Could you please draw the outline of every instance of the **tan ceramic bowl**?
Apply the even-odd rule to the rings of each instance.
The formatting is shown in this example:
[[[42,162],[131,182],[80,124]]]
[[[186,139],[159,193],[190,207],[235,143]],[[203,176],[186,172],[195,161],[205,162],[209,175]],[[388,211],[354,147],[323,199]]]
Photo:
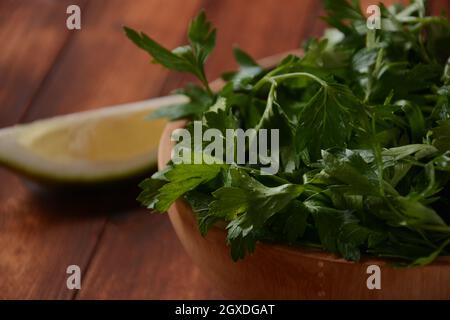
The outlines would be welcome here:
[[[425,267],[405,269],[399,269],[389,266],[387,262],[375,259],[364,259],[357,263],[349,262],[322,251],[278,245],[259,243],[254,253],[243,260],[234,263],[231,258],[229,248],[226,244],[226,230],[218,226],[213,226],[205,238],[201,236],[193,213],[189,205],[179,198],[169,209],[169,216],[177,235],[187,252],[202,271],[210,280],[213,286],[219,288],[226,298],[239,299],[450,299],[450,257],[444,257]],[[170,159],[172,145],[170,135],[174,129],[184,127],[185,121],[171,122],[166,126],[160,141],[158,161],[159,170],[163,168]],[[367,268],[371,265],[378,265],[381,269],[381,289],[369,290],[367,286]],[[265,64],[270,64],[270,58]]]

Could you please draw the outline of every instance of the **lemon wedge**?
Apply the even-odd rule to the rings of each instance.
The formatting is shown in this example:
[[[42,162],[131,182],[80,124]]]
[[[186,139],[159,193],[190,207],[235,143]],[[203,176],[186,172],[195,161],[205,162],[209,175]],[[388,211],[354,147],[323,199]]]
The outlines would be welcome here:
[[[0,163],[18,172],[42,182],[61,183],[91,184],[124,179],[142,174],[156,167],[158,143],[166,121],[162,120],[149,120],[145,118],[156,108],[186,102],[186,96],[175,95],[171,96],[65,115],[0,129]]]

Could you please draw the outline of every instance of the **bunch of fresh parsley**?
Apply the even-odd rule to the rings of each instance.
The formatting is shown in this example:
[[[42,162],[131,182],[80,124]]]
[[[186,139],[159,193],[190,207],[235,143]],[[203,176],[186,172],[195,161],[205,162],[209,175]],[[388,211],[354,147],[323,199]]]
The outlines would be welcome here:
[[[225,86],[217,94],[209,88],[203,65],[215,44],[215,31],[202,11],[190,24],[188,34],[189,44],[170,51],[143,33],[125,27],[126,34],[133,42],[152,56],[155,62],[173,70],[192,73],[200,80],[202,86],[190,85],[178,92],[190,97],[190,102],[158,110],[153,116],[174,119],[185,118],[202,121],[204,128],[231,129],[267,129],[276,128],[280,130],[280,172],[275,175],[261,175],[257,165],[199,164],[172,164],[141,183],[140,203],[155,211],[165,212],[174,201],[182,197],[190,203],[196,215],[200,231],[203,235],[217,222],[226,222],[227,238],[233,259],[238,259],[253,251],[258,241],[318,247],[355,261],[363,254],[402,259],[412,265],[426,265],[440,255],[450,254],[450,220],[450,22],[443,16],[426,16],[423,1],[418,0],[405,7],[398,5],[387,8],[381,4],[381,30],[369,30],[357,1],[325,0],[326,20],[331,27],[322,39],[307,40],[304,57],[289,56],[272,69],[266,70],[240,49],[234,49],[234,55],[240,67],[238,71],[224,74]]]

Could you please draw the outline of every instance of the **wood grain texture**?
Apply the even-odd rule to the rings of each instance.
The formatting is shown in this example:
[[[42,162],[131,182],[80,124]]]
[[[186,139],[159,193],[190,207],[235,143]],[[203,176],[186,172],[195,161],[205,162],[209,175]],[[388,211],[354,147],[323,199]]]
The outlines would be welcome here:
[[[50,263],[49,256],[65,256],[67,260],[61,262],[71,264],[73,255],[92,238],[97,236],[99,229],[95,221],[81,217],[77,218],[73,216],[76,208],[80,211],[80,206],[65,208],[55,199],[44,197],[36,190],[25,185],[19,177],[0,168],[0,298],[70,298],[72,293],[61,289],[61,283],[65,283],[65,268],[58,270],[58,264]],[[65,26],[65,12],[69,1],[54,1],[37,0],[32,2],[22,0],[10,1],[0,1],[0,37],[4,44],[0,57],[0,126],[16,123],[29,106],[33,98],[43,85],[56,60],[62,51],[70,36]],[[65,247],[56,246],[64,233],[72,234],[80,224],[85,225],[79,242]],[[70,1],[70,2],[84,7],[85,1]],[[67,215],[57,215],[62,211],[67,211]],[[81,211],[90,212],[86,207]],[[53,207],[53,213],[47,207]]]
[[[450,0],[431,0],[428,2],[429,12],[434,15],[438,15],[445,14],[449,19],[450,17]]]
[[[86,2],[82,0],[68,1],[70,0],[55,1],[37,0],[33,1],[21,0],[1,0],[0,5],[0,38],[3,43],[0,56],[0,127],[11,125],[17,122],[30,104],[34,95],[38,92],[54,62],[56,57],[60,54],[71,35],[70,31],[66,28],[66,9],[69,4],[76,4],[83,8]]]
[[[79,292],[78,299],[218,299],[223,297],[218,291],[204,276],[187,255],[179,242],[166,215],[155,215],[144,209],[124,213],[121,216],[117,215],[109,219],[95,255],[83,282],[83,288]]]
[[[8,173],[1,172],[2,186],[0,193],[0,248],[0,299],[71,299],[74,292],[67,290],[66,283],[67,276],[66,271],[67,266],[75,264],[83,268],[87,265],[105,221],[106,213],[111,214],[113,207],[110,199],[111,195],[100,195],[57,194],[39,189]],[[122,201],[115,205],[120,206]]]
[[[33,100],[23,119],[24,121],[117,103],[144,98],[157,94],[167,72],[161,67],[149,64],[149,58],[126,39],[120,27],[125,24],[160,35],[160,40],[170,46],[178,45],[182,40],[182,35],[189,20],[197,10],[199,5],[198,1],[171,1],[168,6],[165,1],[133,1],[132,6],[129,2],[119,1],[91,1],[82,13],[82,31],[74,31],[70,41],[59,56]],[[62,195],[49,192],[44,194],[25,184],[23,180],[3,169],[0,173],[0,246],[0,298],[32,298],[36,299],[73,298],[76,292],[66,289],[66,267],[71,264],[80,265],[84,276],[108,217],[117,213],[130,211],[128,204],[136,208],[135,196],[138,192],[136,188],[117,194],[98,194],[94,192],[89,195],[76,194]],[[149,19],[150,12],[159,12],[153,19]],[[173,20],[175,12],[178,18],[169,25],[164,22]],[[20,84],[16,84],[17,90],[21,90]],[[64,7],[61,15],[66,16]],[[34,51],[29,51],[30,58]],[[42,4],[55,3],[47,1]]]
[[[160,88],[169,71],[158,65],[151,65],[149,56],[138,48],[127,39],[122,29],[124,25],[155,35],[158,40],[169,47],[174,47],[184,42],[185,27],[199,7],[199,1],[195,0],[190,1],[174,0],[170,1],[158,0],[149,1],[145,0],[128,1],[114,0],[97,0],[89,2],[82,24],[82,29],[73,36],[56,68],[49,77],[46,86],[40,90],[24,120],[29,121],[53,115],[73,112],[144,99],[159,94]]]

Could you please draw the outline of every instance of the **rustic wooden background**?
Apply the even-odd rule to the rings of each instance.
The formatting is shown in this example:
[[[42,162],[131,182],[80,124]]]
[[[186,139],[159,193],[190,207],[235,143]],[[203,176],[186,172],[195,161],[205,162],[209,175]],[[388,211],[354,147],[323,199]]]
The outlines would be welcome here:
[[[231,53],[232,45],[237,44],[257,58],[298,47],[306,37],[321,35],[324,25],[318,17],[323,13],[319,0],[132,0],[0,0],[0,127],[27,122],[40,118],[164,95],[190,79],[179,74],[171,73],[159,66],[150,64],[148,56],[136,48],[123,34],[121,27],[125,25],[145,31],[167,46],[174,47],[184,43],[187,23],[202,7],[218,29],[217,48],[208,62],[207,71],[209,79],[217,77],[225,70],[235,67]],[[220,294],[192,263],[178,241],[166,216],[150,214],[135,203],[136,189],[132,188],[124,193],[58,194],[40,189],[12,173],[0,168],[0,299],[211,299],[222,298]],[[65,28],[66,9],[69,4],[78,4],[82,12],[82,30],[70,31]],[[80,265],[82,272],[82,290],[71,291],[66,288],[66,267],[72,264]],[[430,0],[431,11],[450,10],[450,0]],[[378,1],[363,1],[366,5]]]

